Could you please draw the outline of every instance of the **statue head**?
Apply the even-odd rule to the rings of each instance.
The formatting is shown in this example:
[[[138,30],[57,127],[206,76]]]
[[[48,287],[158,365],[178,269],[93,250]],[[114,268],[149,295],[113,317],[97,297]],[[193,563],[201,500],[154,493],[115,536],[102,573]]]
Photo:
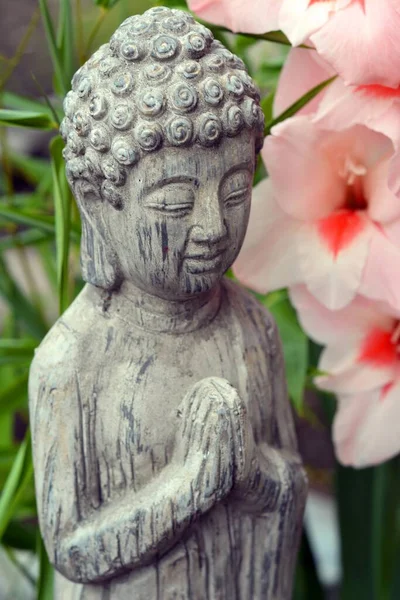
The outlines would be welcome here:
[[[182,299],[208,290],[219,280],[235,259],[241,247],[248,222],[252,182],[257,154],[262,147],[264,118],[259,103],[259,94],[242,61],[214,39],[212,33],[185,12],[159,7],[125,20],[107,44],[103,45],[74,76],[71,91],[66,95],[61,133],[66,143],[64,154],[67,176],[82,216],[81,260],[84,280],[106,289],[116,289],[125,278],[152,294],[173,299]]]

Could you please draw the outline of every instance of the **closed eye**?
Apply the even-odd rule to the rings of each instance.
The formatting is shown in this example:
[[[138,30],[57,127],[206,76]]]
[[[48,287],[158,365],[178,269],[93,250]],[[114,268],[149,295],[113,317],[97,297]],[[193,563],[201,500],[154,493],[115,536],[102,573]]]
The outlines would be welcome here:
[[[148,195],[143,203],[145,207],[154,211],[173,217],[185,216],[190,213],[194,206],[195,196],[193,189],[188,184],[182,184],[172,183],[163,186]]]
[[[193,202],[179,203],[162,203],[159,202],[155,203],[146,203],[146,207],[158,212],[163,213],[169,214],[173,216],[180,216],[188,213],[192,210],[193,206]]]
[[[247,188],[242,188],[231,192],[225,199],[225,204],[229,206],[235,206],[239,205],[244,202],[244,201],[247,197],[248,193],[248,188],[246,187]]]

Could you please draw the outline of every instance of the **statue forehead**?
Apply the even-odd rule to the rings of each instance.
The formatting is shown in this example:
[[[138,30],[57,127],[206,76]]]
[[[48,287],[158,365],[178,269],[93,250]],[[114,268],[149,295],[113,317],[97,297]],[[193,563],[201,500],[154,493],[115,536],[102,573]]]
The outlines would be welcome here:
[[[240,136],[233,138],[225,138],[217,149],[213,148],[181,148],[173,151],[169,148],[164,148],[152,155],[147,156],[131,170],[130,178],[134,185],[143,187],[157,183],[169,182],[172,178],[179,183],[179,179],[195,178],[199,183],[207,185],[212,183],[211,178],[221,179],[227,174],[237,169],[246,169],[251,173],[254,169],[254,138],[249,132],[245,131]]]

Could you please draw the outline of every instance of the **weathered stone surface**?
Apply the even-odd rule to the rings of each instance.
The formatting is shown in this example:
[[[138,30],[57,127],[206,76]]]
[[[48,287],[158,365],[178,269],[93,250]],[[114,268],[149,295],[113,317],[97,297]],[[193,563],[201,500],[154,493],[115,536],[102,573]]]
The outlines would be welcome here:
[[[62,130],[66,140],[67,174],[82,216],[83,236],[81,255],[86,287],[41,343],[31,367],[30,407],[40,527],[50,559],[58,571],[57,594],[60,599],[211,600],[289,600],[307,487],[298,456],[278,334],[271,316],[243,289],[222,277],[240,251],[248,221],[255,157],[263,134],[258,94],[241,61],[213,41],[211,33],[180,10],[154,9],[127,21],[74,78]]]

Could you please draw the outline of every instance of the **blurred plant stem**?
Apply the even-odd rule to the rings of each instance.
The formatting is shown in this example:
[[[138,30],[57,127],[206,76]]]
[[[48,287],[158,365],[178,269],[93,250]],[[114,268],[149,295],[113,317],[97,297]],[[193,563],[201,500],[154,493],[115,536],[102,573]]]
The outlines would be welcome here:
[[[81,0],[75,0],[75,7],[76,29],[76,43],[78,59],[80,65],[82,65],[84,61],[83,36],[83,30],[82,9]]]
[[[13,73],[15,68],[17,67],[26,49],[32,35],[38,24],[40,16],[40,11],[38,6],[34,11],[25,33],[17,47],[17,49],[13,57],[8,60],[8,67],[5,73],[0,81],[0,93],[2,92],[6,84]]]
[[[94,25],[89,35],[85,50],[83,56],[83,62],[86,61],[89,56],[94,41],[104,20],[108,13],[108,10],[100,6],[98,17],[94,24]]]
[[[36,587],[36,580],[32,576],[27,569],[17,558],[14,551],[8,546],[4,546],[4,549],[9,559],[17,569],[24,578],[28,580],[32,587]]]

